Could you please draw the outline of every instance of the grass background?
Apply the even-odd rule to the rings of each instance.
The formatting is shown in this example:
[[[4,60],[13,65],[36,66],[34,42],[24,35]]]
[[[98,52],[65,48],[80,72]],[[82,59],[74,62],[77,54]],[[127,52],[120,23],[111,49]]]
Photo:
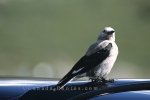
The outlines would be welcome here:
[[[148,0],[93,0],[0,0],[0,76],[13,76],[36,77],[61,77],[66,74],[79,58],[83,55],[88,47],[92,43],[96,40],[99,33],[105,26],[109,26],[113,27],[116,31],[116,41],[119,47],[119,55],[116,63],[109,77],[120,78],[149,78],[150,76],[149,71],[150,73],[150,38],[150,1]]]

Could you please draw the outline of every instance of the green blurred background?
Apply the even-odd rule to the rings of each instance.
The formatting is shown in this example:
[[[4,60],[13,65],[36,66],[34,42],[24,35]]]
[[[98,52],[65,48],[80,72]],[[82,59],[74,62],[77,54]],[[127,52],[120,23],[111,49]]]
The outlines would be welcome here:
[[[111,72],[110,77],[115,78],[149,78],[150,76],[150,36],[150,0],[0,0],[0,77],[6,76],[33,77],[44,77],[55,78],[62,77],[66,74],[85,52],[89,46],[96,40],[99,33],[105,26],[109,26],[113,27],[116,31],[116,41],[119,47],[119,55],[114,67]]]

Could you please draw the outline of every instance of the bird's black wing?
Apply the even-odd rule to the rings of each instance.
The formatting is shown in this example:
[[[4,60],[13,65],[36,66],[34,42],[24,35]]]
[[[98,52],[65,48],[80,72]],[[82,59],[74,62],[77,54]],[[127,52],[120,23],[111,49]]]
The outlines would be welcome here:
[[[99,64],[109,56],[111,48],[112,48],[112,44],[110,42],[105,48],[101,49],[94,53],[89,56],[86,55],[81,58],[68,73],[58,82],[57,86],[61,87],[60,88],[62,87],[70,80],[74,77],[78,75],[80,75],[87,72],[98,65]]]
[[[94,53],[89,56],[86,56],[86,55],[81,58],[74,66],[71,70],[70,72],[72,72],[72,73],[76,71],[78,73],[73,73],[78,75],[81,74],[82,74],[97,66],[98,65],[109,56],[111,48],[112,48],[112,44],[110,42],[105,48],[101,49]]]

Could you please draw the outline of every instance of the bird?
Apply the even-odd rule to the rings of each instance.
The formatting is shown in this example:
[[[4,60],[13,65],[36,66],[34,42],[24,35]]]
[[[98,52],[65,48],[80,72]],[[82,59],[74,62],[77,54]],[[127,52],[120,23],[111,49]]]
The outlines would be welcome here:
[[[118,47],[116,43],[115,42],[115,30],[111,27],[105,27],[100,33],[98,36],[97,40],[88,48],[84,56],[82,56],[79,60],[67,74],[58,82],[56,86],[60,89],[59,90],[63,88],[67,83],[75,78],[78,78],[87,77],[93,82],[107,82],[107,77],[111,70],[117,58],[118,54]]]

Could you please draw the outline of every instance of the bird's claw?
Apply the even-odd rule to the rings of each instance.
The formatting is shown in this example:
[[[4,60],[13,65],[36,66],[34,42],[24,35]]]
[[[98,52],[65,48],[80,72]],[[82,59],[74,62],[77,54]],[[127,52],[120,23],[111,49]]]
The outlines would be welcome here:
[[[91,78],[92,82],[97,83],[103,83],[101,84],[109,83],[113,83],[114,81],[114,79],[110,79],[100,78],[95,78],[97,79],[92,79]]]
[[[91,78],[92,82],[97,83],[101,82],[100,83],[103,81],[100,79],[92,79]]]
[[[102,78],[102,82],[105,83],[113,83],[114,81],[114,79],[106,79]]]

